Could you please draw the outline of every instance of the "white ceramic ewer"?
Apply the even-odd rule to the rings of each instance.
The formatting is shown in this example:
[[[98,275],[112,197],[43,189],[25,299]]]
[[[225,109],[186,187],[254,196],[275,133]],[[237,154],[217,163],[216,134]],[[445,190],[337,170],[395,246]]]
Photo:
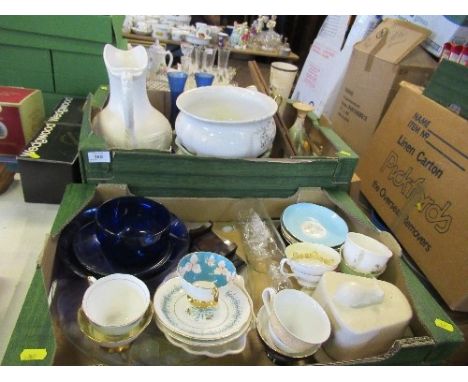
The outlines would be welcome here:
[[[113,148],[132,149],[145,149],[170,150],[172,135],[171,125],[165,116],[151,105],[147,96],[146,83],[146,74],[148,63],[148,55],[142,45],[129,50],[120,50],[107,43],[103,55],[109,79],[110,89],[109,101],[105,108],[98,114],[93,122],[93,127],[97,133],[101,134],[108,145]]]

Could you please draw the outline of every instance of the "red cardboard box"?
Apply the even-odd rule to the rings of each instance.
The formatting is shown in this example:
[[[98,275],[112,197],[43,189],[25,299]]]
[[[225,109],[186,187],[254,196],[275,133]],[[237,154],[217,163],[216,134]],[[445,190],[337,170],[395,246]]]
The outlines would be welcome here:
[[[6,154],[15,155],[19,154],[34,136],[41,127],[45,116],[44,106],[42,94],[40,90],[15,87],[0,86],[0,154]]]

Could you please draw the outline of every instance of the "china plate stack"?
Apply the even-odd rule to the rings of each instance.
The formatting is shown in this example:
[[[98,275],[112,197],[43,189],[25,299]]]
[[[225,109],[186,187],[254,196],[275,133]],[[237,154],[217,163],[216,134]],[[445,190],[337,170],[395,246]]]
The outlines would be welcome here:
[[[233,282],[219,290],[219,299],[216,308],[201,309],[192,307],[182,286],[179,277],[175,277],[162,284],[156,291],[153,302],[157,326],[164,334],[169,342],[192,354],[213,357],[220,357],[230,354],[236,354],[242,352],[246,346],[247,334],[251,327],[253,316],[252,302],[241,282]]]
[[[333,211],[325,207],[310,203],[298,203],[288,206],[283,212],[281,218],[281,225],[280,229],[283,236],[290,244],[298,242],[307,242],[325,245],[331,247],[335,247],[340,245],[345,241],[348,231],[348,227],[345,221],[337,214]]]

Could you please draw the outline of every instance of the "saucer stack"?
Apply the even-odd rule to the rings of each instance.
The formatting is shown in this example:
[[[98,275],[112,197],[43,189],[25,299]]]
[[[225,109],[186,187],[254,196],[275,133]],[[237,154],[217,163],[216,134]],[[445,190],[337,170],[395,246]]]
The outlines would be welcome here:
[[[348,230],[346,222],[337,214],[333,211],[325,207],[310,203],[298,203],[289,206],[282,212],[280,230],[282,235],[289,244],[300,242],[304,242],[320,244],[332,247],[336,247],[340,245],[345,241]]]
[[[180,277],[175,277],[160,285],[155,294],[153,302],[157,325],[170,343],[192,354],[213,357],[220,357],[229,354],[237,354],[244,350],[247,340],[247,334],[251,327],[253,316],[252,302],[248,294],[239,278],[219,290],[218,304],[213,308],[196,308],[191,305],[182,286]]]

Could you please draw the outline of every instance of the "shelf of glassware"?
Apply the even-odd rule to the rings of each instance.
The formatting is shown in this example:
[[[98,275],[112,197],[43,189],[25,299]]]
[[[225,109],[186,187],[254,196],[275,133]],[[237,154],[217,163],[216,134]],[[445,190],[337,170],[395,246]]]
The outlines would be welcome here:
[[[278,51],[272,51],[253,49],[247,47],[240,49],[232,48],[231,53],[236,54],[252,56],[258,56],[274,58],[280,59],[288,61],[295,61],[299,60],[299,56],[291,51],[288,56],[280,55]],[[155,41],[154,37],[148,36],[140,35],[132,33],[123,33],[123,37],[127,39],[129,43],[133,45],[137,44],[145,46],[151,46]],[[159,39],[160,44],[176,45],[180,45],[182,41]]]

